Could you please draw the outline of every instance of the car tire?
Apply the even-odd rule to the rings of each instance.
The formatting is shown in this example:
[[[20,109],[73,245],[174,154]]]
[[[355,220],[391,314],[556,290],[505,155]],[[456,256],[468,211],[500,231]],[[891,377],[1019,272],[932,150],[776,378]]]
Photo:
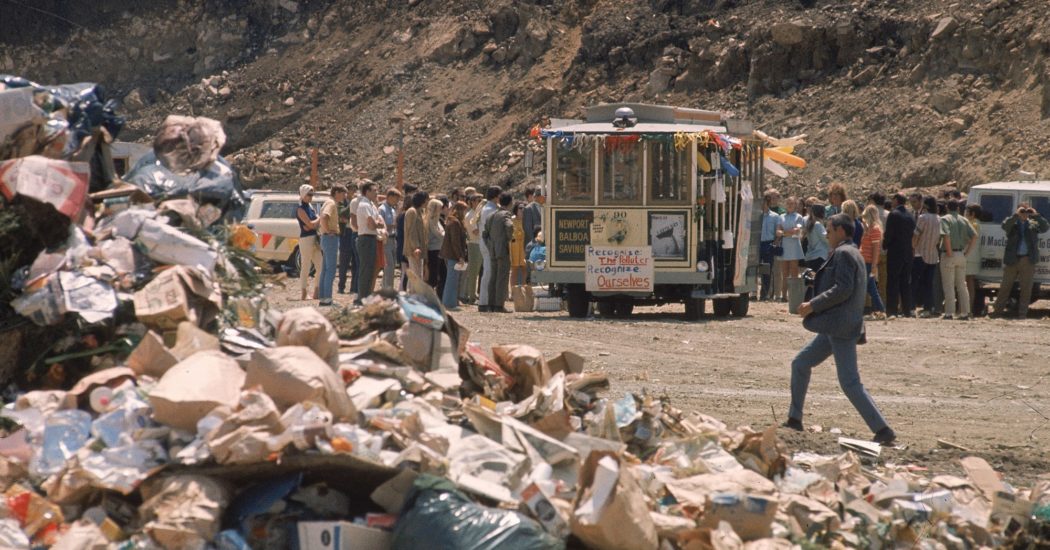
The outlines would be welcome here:
[[[291,255],[285,264],[288,273],[290,278],[299,278],[301,271],[302,260],[298,245],[296,246]]]
[[[749,294],[744,293],[735,298],[730,301],[731,316],[740,318],[744,317],[748,314],[750,299]]]
[[[713,300],[713,312],[716,317],[725,317],[730,315],[732,308],[733,299],[718,298]]]
[[[599,315],[603,318],[613,318],[616,314],[616,303],[609,301],[602,301],[597,303],[597,307]]]
[[[589,300],[589,294],[585,289],[583,285],[577,284],[570,284],[567,289],[567,304],[570,317],[575,318],[585,318],[588,316],[590,303]]]
[[[687,298],[685,301],[685,316],[687,321],[699,321],[705,316],[706,302],[703,298]]]
[[[614,313],[617,318],[628,318],[632,315],[635,304],[629,300],[622,300],[615,303]]]

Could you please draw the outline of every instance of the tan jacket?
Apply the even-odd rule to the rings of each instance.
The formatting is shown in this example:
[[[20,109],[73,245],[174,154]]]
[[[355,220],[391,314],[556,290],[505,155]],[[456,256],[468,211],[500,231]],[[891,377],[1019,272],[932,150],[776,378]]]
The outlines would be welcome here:
[[[413,206],[406,211],[404,223],[404,250],[403,254],[405,258],[412,258],[416,249],[427,252],[428,234],[421,215]]]

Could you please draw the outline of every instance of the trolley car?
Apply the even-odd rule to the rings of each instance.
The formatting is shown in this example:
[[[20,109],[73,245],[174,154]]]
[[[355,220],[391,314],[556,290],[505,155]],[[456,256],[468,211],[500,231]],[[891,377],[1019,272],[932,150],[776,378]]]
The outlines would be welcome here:
[[[750,292],[755,291],[759,265],[760,197],[763,186],[763,141],[754,137],[752,124],[717,112],[687,108],[638,104],[608,104],[587,108],[585,121],[556,121],[538,133],[546,144],[547,168],[544,231],[547,248],[546,260],[533,267],[534,282],[549,286],[555,294],[565,297],[571,317],[587,317],[594,302],[602,316],[629,317],[635,304],[684,303],[687,318],[695,320],[704,316],[707,299],[712,301],[715,316],[746,316]]]

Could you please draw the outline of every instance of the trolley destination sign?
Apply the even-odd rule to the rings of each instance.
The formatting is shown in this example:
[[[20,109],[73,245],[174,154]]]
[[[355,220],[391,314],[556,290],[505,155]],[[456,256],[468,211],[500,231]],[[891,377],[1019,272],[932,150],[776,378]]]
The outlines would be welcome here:
[[[652,253],[652,247],[600,247],[586,246],[586,290],[590,292],[652,292],[654,288],[654,277]]]

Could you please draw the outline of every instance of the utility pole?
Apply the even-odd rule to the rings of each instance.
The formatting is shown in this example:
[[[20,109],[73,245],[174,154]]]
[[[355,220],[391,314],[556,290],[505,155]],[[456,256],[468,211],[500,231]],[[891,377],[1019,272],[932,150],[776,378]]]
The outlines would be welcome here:
[[[400,191],[404,191],[404,176],[403,172],[404,158],[404,137],[403,122],[399,127],[398,153],[396,175],[396,188]]]
[[[310,148],[311,165],[310,176],[310,184],[314,189],[318,189],[318,148],[314,142],[311,142],[307,144]]]

